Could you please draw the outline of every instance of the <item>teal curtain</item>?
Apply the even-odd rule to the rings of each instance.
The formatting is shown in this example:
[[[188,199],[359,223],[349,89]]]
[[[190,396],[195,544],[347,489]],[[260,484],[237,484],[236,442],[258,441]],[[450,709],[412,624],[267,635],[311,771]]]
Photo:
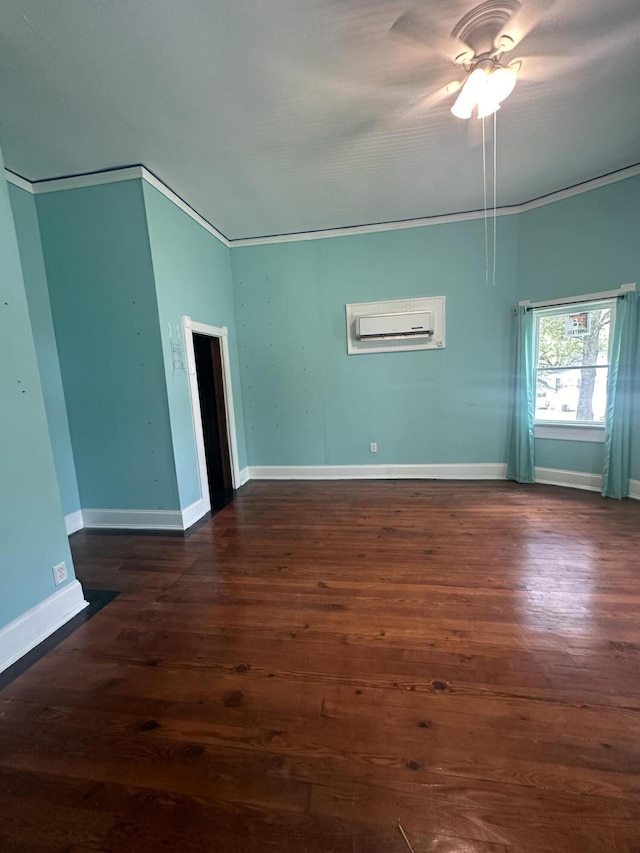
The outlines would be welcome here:
[[[608,383],[608,394],[606,416],[602,496],[620,499],[627,496],[629,487],[631,421],[633,400],[632,390],[637,302],[635,292],[626,292],[617,299],[614,326],[612,331],[611,354]]]
[[[516,378],[512,428],[507,467],[507,478],[523,483],[535,483],[534,456],[534,390],[533,386],[534,330],[534,319],[533,312],[524,306],[519,306],[517,312]]]

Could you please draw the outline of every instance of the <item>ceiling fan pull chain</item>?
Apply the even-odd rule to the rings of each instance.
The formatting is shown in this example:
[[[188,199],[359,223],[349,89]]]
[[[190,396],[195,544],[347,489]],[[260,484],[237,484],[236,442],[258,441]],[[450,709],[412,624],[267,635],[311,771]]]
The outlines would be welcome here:
[[[495,289],[496,283],[496,263],[497,241],[497,111],[493,113],[493,205],[493,286]]]
[[[482,118],[482,146],[483,168],[483,188],[484,210],[485,253],[485,286],[488,287],[489,275],[489,252],[488,229],[487,198],[487,185],[486,162],[486,147],[485,124],[485,117]]]

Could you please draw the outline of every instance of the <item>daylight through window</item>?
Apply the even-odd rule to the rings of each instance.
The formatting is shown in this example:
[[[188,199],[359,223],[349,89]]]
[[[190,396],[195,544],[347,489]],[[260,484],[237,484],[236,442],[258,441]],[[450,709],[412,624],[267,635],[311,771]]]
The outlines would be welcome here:
[[[541,422],[564,422],[605,424],[611,331],[614,318],[615,300],[587,304],[583,303],[552,309],[535,310],[535,373],[536,401],[535,420]]]

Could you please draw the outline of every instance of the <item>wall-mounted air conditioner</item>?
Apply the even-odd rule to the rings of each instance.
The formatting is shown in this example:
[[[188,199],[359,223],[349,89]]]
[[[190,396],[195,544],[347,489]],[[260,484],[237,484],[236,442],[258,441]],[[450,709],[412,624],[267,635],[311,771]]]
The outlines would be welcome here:
[[[374,353],[383,353],[426,350],[442,350],[445,346],[445,296],[440,296],[404,298],[364,303],[351,303],[346,305],[347,353],[351,355]]]
[[[357,317],[356,323],[357,334],[360,339],[371,340],[381,340],[402,337],[432,337],[434,333],[434,311],[411,311]]]

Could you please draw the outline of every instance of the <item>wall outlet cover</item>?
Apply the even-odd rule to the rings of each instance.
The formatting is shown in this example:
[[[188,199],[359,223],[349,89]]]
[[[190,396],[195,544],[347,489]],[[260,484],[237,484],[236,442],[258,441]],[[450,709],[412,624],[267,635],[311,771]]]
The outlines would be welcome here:
[[[66,564],[64,561],[53,567],[53,573],[55,584],[58,585],[68,579],[68,573]]]

